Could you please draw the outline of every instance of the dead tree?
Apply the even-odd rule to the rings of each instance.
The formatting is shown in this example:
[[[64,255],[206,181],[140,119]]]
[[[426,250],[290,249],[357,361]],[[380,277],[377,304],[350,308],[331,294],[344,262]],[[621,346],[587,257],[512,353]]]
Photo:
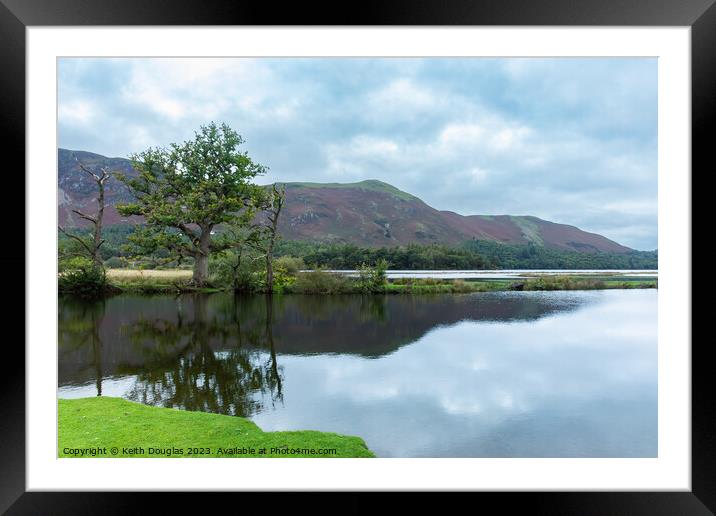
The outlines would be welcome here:
[[[268,294],[273,291],[273,253],[275,244],[278,237],[278,224],[281,211],[285,203],[285,184],[279,188],[274,182],[268,196],[264,208],[267,215],[268,224],[263,226],[264,235],[262,247],[261,251],[265,253],[266,267],[266,286]]]
[[[105,205],[105,182],[112,176],[107,167],[101,167],[98,174],[86,167],[75,158],[81,170],[86,173],[97,183],[98,191],[98,196],[97,201],[98,207],[96,215],[87,214],[77,209],[71,211],[84,220],[89,221],[92,225],[92,238],[90,242],[77,235],[69,232],[60,226],[58,226],[59,231],[80,244],[87,255],[100,269],[104,269],[100,251],[100,248],[104,242],[102,238],[102,228]]]

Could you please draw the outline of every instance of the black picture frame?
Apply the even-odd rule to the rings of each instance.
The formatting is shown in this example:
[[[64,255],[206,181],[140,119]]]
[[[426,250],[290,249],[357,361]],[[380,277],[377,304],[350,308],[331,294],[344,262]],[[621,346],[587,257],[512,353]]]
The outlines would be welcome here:
[[[366,1],[346,3],[289,3],[278,8],[275,4],[221,0],[0,0],[0,45],[2,78],[0,82],[0,143],[5,168],[5,204],[15,202],[19,204],[6,213],[24,214],[25,185],[25,151],[25,30],[27,26],[150,25],[433,25],[672,26],[691,26],[692,47],[692,179],[696,170],[703,176],[712,170],[710,139],[716,120],[716,0],[435,0]],[[692,490],[688,492],[622,492],[478,493],[483,500],[497,502],[502,510],[521,508],[544,514],[670,514],[713,514],[716,509],[716,444],[714,383],[711,379],[708,338],[691,346],[692,362]],[[0,409],[0,510],[12,514],[103,514],[136,513],[156,496],[166,512],[176,507],[189,509],[191,502],[187,493],[135,493],[25,492],[25,369],[14,365],[3,370]],[[24,246],[13,241],[14,253],[1,253],[0,260],[5,271],[26,270]],[[25,352],[19,345],[24,330],[15,338],[6,337],[4,344],[8,364],[25,364]],[[19,321],[25,306],[14,297],[6,313],[7,321]],[[10,274],[5,283],[10,292],[20,292],[20,274]],[[223,502],[233,494],[212,494],[212,505]],[[692,345],[688,341],[673,345]],[[49,342],[47,352],[54,352]]]

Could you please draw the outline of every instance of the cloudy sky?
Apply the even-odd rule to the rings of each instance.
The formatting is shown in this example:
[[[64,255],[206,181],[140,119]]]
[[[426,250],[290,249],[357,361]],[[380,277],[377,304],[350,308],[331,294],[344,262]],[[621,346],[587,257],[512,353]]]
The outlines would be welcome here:
[[[59,147],[84,150],[115,157],[190,139],[197,127],[210,121],[227,122],[246,139],[245,148],[253,159],[271,169],[259,182],[288,181],[350,182],[378,178],[419,197],[433,207],[468,214],[531,215],[597,232],[635,249],[657,249],[657,60],[652,58],[526,59],[507,58],[369,59],[283,58],[245,59],[70,59],[59,60]]]

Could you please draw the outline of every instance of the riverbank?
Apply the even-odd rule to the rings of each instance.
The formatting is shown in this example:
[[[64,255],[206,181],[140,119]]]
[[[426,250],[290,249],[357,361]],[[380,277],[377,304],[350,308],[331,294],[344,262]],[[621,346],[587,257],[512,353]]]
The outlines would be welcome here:
[[[58,453],[60,457],[214,457],[375,457],[361,438],[317,431],[264,432],[250,420],[239,417],[148,406],[118,398],[106,397],[58,400],[59,421]]]
[[[526,275],[522,278],[498,279],[452,279],[430,278],[400,278],[387,280],[385,284],[366,288],[353,278],[345,275],[321,271],[299,273],[277,289],[277,293],[292,294],[420,294],[443,293],[451,294],[462,293],[508,291],[563,290],[593,290],[647,288],[658,288],[658,280],[654,278],[617,275],[606,271],[602,274],[586,275]],[[228,290],[214,286],[197,288],[190,285],[191,271],[185,270],[143,270],[109,269],[106,274],[113,290],[120,292],[148,293],[215,292]]]

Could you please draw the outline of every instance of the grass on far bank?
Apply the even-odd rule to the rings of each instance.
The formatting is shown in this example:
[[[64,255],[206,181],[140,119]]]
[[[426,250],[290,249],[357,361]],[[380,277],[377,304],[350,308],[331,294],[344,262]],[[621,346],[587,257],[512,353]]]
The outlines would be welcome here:
[[[92,457],[91,452],[81,450],[104,449],[105,454],[95,453],[95,457],[195,457],[199,458],[216,457],[375,457],[361,438],[317,431],[264,432],[251,421],[239,417],[148,406],[118,398],[106,397],[96,397],[70,400],[58,399],[59,425],[58,457]],[[264,448],[266,453],[259,453]]]
[[[172,282],[175,281],[188,281],[192,276],[192,271],[182,269],[160,270],[144,270],[122,269],[107,269],[107,277],[112,280],[123,281],[147,281],[152,280]]]
[[[192,278],[192,271],[183,269],[172,269],[164,270],[148,269],[144,270],[138,269],[107,269],[106,276],[110,284],[121,291],[129,291],[149,294],[153,293],[186,292],[190,291],[211,292],[222,290],[215,288],[193,288],[188,284]]]

